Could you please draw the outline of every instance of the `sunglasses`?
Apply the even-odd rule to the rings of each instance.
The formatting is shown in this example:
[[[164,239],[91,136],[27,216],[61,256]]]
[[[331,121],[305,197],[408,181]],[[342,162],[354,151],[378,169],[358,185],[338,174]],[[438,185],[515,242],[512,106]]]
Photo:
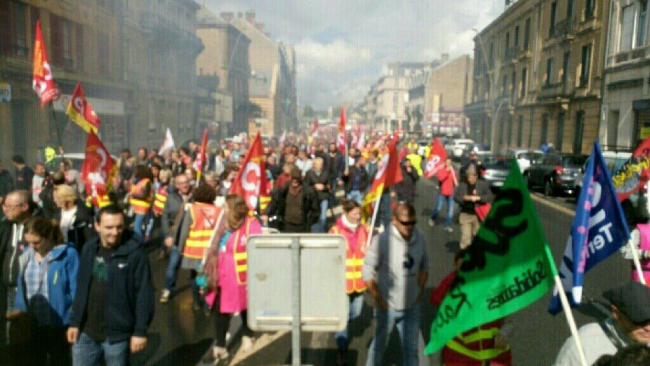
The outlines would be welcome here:
[[[405,226],[415,226],[417,222],[417,220],[407,221],[396,220],[402,225]]]

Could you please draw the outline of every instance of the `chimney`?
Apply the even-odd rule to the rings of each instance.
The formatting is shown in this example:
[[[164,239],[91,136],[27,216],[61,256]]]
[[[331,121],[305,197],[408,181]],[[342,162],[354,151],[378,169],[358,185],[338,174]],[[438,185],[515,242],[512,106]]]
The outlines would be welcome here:
[[[232,21],[234,17],[234,13],[232,12],[221,12],[221,14],[220,14],[222,18],[223,19],[227,22],[228,22]]]
[[[449,54],[447,53],[445,53],[441,55],[441,63],[444,63],[449,61]]]
[[[238,12],[237,14],[237,18],[240,19],[244,18],[243,17],[243,13],[242,12]]]
[[[249,23],[254,25],[255,23],[255,19],[256,15],[254,11],[248,11],[245,13],[245,17],[246,19]]]

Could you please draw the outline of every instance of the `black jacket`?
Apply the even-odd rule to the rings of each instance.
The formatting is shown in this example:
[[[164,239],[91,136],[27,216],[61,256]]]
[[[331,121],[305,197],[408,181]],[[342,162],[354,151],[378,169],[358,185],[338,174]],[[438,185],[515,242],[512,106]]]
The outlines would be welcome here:
[[[414,204],[416,189],[416,182],[418,181],[419,177],[417,170],[413,166],[410,173],[406,169],[403,165],[401,167],[403,179],[401,182],[396,185],[396,190],[398,201],[405,201],[411,204]]]
[[[4,170],[0,170],[0,197],[4,197],[8,194],[14,189],[14,185],[13,180],[9,171],[2,169]]]
[[[313,170],[309,170],[305,176],[303,184],[307,188],[314,191],[319,201],[329,199],[330,191],[330,177],[327,171],[323,170],[318,176]],[[321,191],[315,190],[315,184],[319,184],[318,183],[322,184],[326,187]]]
[[[28,166],[25,166],[21,169],[16,169],[16,190],[26,190],[31,191],[32,185],[32,180],[34,175],[34,171]]]
[[[77,203],[77,210],[72,227],[68,232],[68,242],[79,252],[81,252],[84,244],[90,239],[96,236],[96,231],[93,226],[93,219],[84,203],[79,200]],[[61,220],[61,209],[57,208],[54,218],[60,222]]]
[[[6,219],[0,220],[0,278],[4,285],[8,285],[15,286],[16,284],[17,277],[13,277],[11,281],[8,281],[11,270],[11,267],[16,266],[18,262],[17,259],[20,254],[20,248],[16,248],[15,257],[13,252],[14,248],[11,246],[12,234],[12,228],[13,222]],[[42,217],[42,211],[38,208],[34,208],[29,219]],[[14,256],[13,264],[7,256]],[[0,286],[0,288],[4,288],[4,286]],[[4,296],[1,293],[0,296]]]
[[[303,224],[307,230],[309,228],[318,221],[320,214],[320,207],[319,202],[313,190],[307,187],[303,187],[303,204],[302,206]],[[268,216],[277,216],[281,222],[283,220],[286,208],[286,201],[290,186],[290,184],[286,184],[275,192],[272,198],[268,211]],[[279,229],[282,230],[281,226]]]
[[[58,209],[54,201],[53,195],[54,191],[53,185],[51,181],[48,181],[39,195],[39,197],[42,203],[43,216],[46,218],[51,219],[55,217],[57,209]]]
[[[343,180],[345,184],[345,190],[348,194],[352,189],[354,178],[359,170],[361,174],[360,176],[359,189],[362,193],[365,192],[368,187],[369,181],[369,177],[368,173],[365,168],[358,168],[355,166],[351,166],[349,169],[349,175],[343,175]]]
[[[454,199],[461,207],[461,213],[463,210],[467,212],[465,213],[474,212],[474,206],[486,203],[491,203],[494,199],[494,195],[490,189],[488,183],[483,180],[478,179],[476,183],[475,187],[477,195],[481,197],[481,201],[476,203],[469,202],[463,200],[463,196],[472,194],[468,190],[468,183],[465,181],[461,182],[458,187],[456,187],[454,195]]]
[[[154,315],[154,290],[148,256],[140,238],[129,231],[124,231],[121,244],[108,262],[106,330],[107,340],[112,343],[127,340],[133,336],[145,337]],[[85,316],[92,279],[93,267],[100,242],[98,238],[94,238],[86,242],[81,253],[77,282],[77,289],[72,308],[70,326],[81,329],[86,320]]]

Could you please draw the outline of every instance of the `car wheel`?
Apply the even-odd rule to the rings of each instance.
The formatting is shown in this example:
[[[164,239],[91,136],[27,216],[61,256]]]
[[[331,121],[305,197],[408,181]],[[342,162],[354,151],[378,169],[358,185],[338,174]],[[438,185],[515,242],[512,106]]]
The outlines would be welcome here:
[[[554,191],[550,180],[547,180],[544,185],[544,194],[547,196],[551,197],[554,195]]]

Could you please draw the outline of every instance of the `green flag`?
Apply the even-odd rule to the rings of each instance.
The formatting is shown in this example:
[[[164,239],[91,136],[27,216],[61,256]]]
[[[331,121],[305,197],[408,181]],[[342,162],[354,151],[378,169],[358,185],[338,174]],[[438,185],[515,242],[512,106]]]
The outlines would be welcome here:
[[[440,349],[455,336],[485,323],[499,319],[523,308],[540,298],[553,287],[557,272],[540,223],[519,167],[513,158],[508,177],[493,203],[490,211],[480,228],[470,247],[454,283],[444,298],[431,327],[431,339],[424,353],[431,354]]]

